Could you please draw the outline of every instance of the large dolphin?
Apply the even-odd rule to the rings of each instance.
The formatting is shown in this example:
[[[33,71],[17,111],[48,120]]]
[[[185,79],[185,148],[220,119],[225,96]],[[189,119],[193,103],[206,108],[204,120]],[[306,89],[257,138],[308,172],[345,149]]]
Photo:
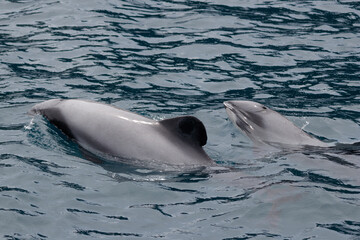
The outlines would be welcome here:
[[[314,146],[327,147],[327,144],[311,136],[293,124],[293,123],[277,112],[259,103],[251,101],[226,101],[224,104],[226,111],[231,121],[256,144],[266,144],[278,147]]]
[[[215,164],[205,152],[202,147],[206,144],[207,136],[205,128],[202,122],[196,118],[191,116],[187,116],[179,117],[157,121],[146,118],[137,114],[107,105],[99,103],[82,100],[69,100],[53,99],[35,105],[29,112],[31,114],[40,114],[47,118],[48,120],[67,135],[72,138],[81,146],[92,153],[110,156],[116,159],[123,159],[146,162],[151,165],[154,164],[161,164],[177,166],[202,166]]]

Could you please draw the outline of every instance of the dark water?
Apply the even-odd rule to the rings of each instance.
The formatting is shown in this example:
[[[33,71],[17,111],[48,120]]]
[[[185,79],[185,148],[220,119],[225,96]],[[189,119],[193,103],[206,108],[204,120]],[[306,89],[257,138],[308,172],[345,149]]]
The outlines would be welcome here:
[[[258,155],[252,148],[251,142],[230,123],[222,105],[223,101],[236,99],[257,101],[269,106],[287,116],[299,126],[326,141],[344,143],[360,142],[360,2],[350,0],[334,1],[141,1],[2,0],[0,7],[0,238],[7,239],[210,239],[360,239],[360,161],[359,148],[333,151],[280,153],[275,151]],[[204,150],[224,169],[186,173],[167,173],[114,164],[98,164],[87,160],[75,144],[67,139],[43,119],[35,118],[32,124],[26,113],[33,104],[52,98],[79,98],[95,100],[133,111],[153,119],[161,119],[181,115],[194,115],[203,121],[208,131],[209,140]]]

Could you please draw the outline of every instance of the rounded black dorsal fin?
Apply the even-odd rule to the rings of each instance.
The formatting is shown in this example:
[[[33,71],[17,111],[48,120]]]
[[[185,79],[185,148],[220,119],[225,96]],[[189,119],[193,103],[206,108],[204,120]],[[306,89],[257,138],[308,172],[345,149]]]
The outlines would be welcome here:
[[[184,137],[191,139],[192,142],[196,143],[200,146],[204,146],[206,144],[207,140],[207,135],[205,127],[201,121],[195,117],[191,116],[180,116],[182,117],[177,117],[163,120],[158,122],[163,125],[168,129],[177,133]]]

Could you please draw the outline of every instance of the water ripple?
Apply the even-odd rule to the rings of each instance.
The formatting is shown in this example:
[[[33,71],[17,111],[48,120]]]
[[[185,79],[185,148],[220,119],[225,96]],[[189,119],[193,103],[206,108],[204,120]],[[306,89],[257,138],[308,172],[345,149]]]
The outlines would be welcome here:
[[[4,186],[0,186],[0,192],[11,191],[13,191],[25,193],[29,193],[30,192],[24,189],[19,188],[15,188]]]
[[[0,211],[7,212],[13,212],[19,214],[23,216],[28,216],[32,217],[40,215],[38,214],[33,214],[23,210],[19,209],[10,209],[0,208]]]
[[[334,231],[337,232],[344,233],[342,234],[353,236],[360,236],[360,222],[348,221],[344,221],[343,223],[339,224],[340,223],[324,224],[317,224],[318,227],[326,228]]]
[[[84,230],[78,229],[76,232],[77,234],[82,235],[89,236],[93,235],[108,236],[115,236],[132,237],[142,237],[142,234],[132,233],[113,232],[106,232],[95,230]]]
[[[35,158],[23,157],[11,154],[0,154],[0,158],[1,160],[6,159],[17,159],[17,160],[25,163],[35,167],[37,168],[43,172],[48,173],[55,176],[62,176],[66,174],[62,173],[52,171],[51,168],[63,169],[66,168],[54,163],[43,160],[37,159]]]

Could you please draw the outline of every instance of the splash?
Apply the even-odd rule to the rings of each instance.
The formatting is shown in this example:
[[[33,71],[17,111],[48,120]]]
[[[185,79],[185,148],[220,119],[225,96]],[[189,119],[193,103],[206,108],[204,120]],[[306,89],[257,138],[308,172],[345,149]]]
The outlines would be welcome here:
[[[28,124],[24,126],[24,129],[27,130],[31,130],[34,124],[34,117],[33,117]]]
[[[305,120],[305,122],[303,126],[302,125],[301,130],[303,130],[309,125],[309,121]]]

